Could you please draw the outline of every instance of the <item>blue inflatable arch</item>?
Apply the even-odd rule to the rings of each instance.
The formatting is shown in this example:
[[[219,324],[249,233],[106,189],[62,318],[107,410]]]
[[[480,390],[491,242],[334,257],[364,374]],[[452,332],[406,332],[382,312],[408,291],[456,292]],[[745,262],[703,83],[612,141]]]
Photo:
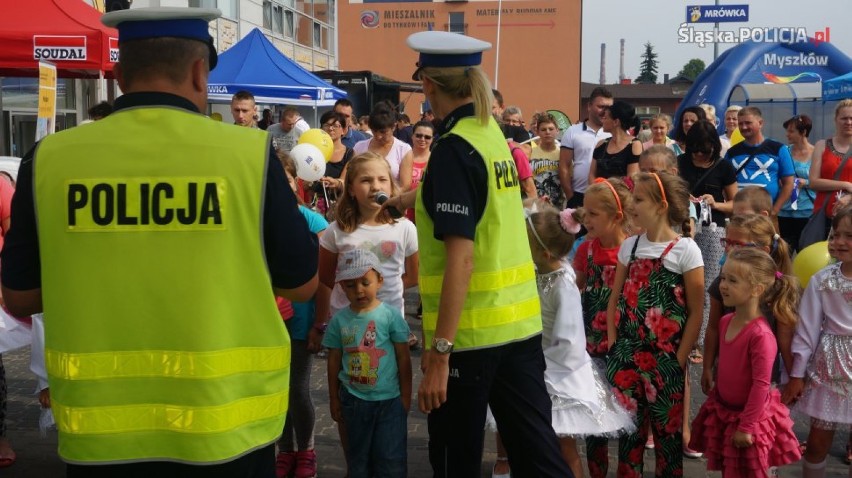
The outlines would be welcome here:
[[[762,84],[769,83],[782,84],[816,82],[826,81],[852,71],[852,60],[830,43],[822,42],[818,44],[811,38],[811,41],[795,43],[757,43],[750,41],[736,46],[724,52],[700,74],[680,105],[676,113],[675,122],[684,108],[705,103],[713,105],[720,120],[718,125],[720,133],[724,131],[723,114],[728,105],[731,92],[739,84]]]

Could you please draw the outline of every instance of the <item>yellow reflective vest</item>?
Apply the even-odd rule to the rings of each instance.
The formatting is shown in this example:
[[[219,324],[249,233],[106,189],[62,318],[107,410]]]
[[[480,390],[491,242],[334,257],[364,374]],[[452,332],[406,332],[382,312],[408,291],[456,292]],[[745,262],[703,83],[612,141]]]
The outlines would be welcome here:
[[[483,158],[488,174],[488,195],[484,213],[475,230],[474,247],[474,268],[454,342],[454,351],[460,351],[491,347],[528,338],[541,333],[540,306],[526,230],[517,171],[509,149],[494,119],[484,128],[473,116],[459,120],[447,134],[458,135],[467,141]],[[423,326],[425,343],[431,345],[438,317],[438,308],[446,263],[446,254],[443,241],[435,239],[433,223],[424,206],[421,188],[417,194],[416,209],[420,262],[419,284],[423,305]]]
[[[85,464],[163,460],[199,464],[225,462],[271,443],[280,435],[287,409],[290,354],[289,338],[274,301],[263,249],[261,216],[269,146],[265,132],[214,122],[197,113],[171,107],[139,107],[118,111],[104,120],[46,137],[39,145],[34,163],[35,202],[41,256],[46,358],[53,410],[59,430],[59,455],[67,462]]]

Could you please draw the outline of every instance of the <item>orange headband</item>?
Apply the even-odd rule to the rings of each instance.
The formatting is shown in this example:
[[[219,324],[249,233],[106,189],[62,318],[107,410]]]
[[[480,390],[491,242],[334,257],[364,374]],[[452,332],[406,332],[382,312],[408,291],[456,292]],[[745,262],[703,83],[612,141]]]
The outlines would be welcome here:
[[[656,173],[649,173],[655,178],[660,190],[662,198],[662,203],[667,203],[667,200],[664,188],[660,178],[658,174]]]
[[[622,205],[618,194],[616,190],[608,180],[601,177],[595,179],[594,183],[602,183],[606,185],[611,191],[615,199],[617,206],[618,212],[623,214]]]

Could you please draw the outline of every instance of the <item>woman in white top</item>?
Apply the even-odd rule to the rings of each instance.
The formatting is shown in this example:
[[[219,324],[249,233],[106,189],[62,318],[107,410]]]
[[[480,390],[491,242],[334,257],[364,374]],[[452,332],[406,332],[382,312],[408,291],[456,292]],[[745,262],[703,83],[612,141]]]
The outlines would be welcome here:
[[[387,160],[391,168],[392,178],[399,184],[400,179],[399,172],[401,163],[406,156],[412,154],[412,149],[410,145],[393,137],[393,129],[396,123],[396,114],[386,103],[379,103],[374,108],[369,117],[369,125],[374,137],[356,143],[353,148],[356,155],[369,151],[377,154]]]

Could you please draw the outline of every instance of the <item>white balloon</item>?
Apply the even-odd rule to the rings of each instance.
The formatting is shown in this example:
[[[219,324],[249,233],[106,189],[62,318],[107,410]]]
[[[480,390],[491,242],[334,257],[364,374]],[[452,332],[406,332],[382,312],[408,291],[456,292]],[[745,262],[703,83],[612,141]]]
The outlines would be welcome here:
[[[325,174],[326,164],[324,156],[320,149],[311,144],[303,143],[295,146],[290,152],[290,154],[294,160],[297,168],[297,176],[306,181],[317,181]]]

